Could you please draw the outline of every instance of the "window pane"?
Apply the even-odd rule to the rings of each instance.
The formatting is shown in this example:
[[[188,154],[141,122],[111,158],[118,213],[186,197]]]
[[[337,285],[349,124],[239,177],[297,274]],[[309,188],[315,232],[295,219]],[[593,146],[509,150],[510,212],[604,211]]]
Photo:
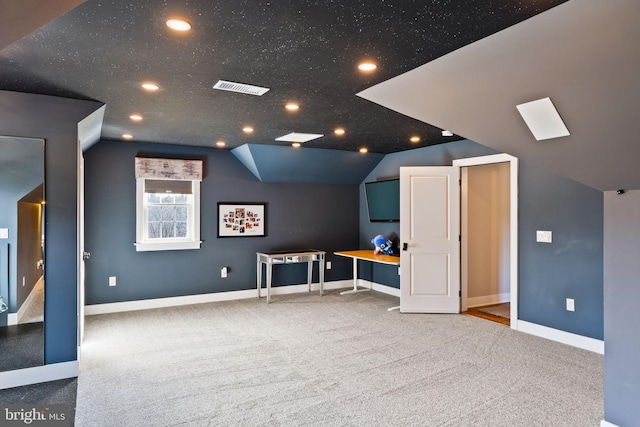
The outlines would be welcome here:
[[[187,237],[187,222],[176,222],[176,235],[175,237],[183,238]]]
[[[162,225],[162,238],[170,238],[174,237],[174,223],[172,222],[163,222]]]
[[[184,206],[181,206],[176,208],[176,215],[175,217],[176,221],[186,221],[188,217],[188,208]]]
[[[159,206],[149,206],[148,209],[148,221],[160,221],[161,219],[161,207]]]
[[[162,206],[162,221],[174,221],[176,217],[176,207],[172,206]]]
[[[174,196],[171,194],[164,194],[166,195],[161,195],[161,203],[172,204],[174,201]]]
[[[148,225],[148,238],[160,238],[160,222],[149,222]]]
[[[189,195],[185,194],[176,194],[175,197],[175,203],[180,204],[184,204],[189,203]]]
[[[160,201],[160,195],[158,194],[152,193],[148,193],[147,195],[147,199],[148,203],[159,203]]]

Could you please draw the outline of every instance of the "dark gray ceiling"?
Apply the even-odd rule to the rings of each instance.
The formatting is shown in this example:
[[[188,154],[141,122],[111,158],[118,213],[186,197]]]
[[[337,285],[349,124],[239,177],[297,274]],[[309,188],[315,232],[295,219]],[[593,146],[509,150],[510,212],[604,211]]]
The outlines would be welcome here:
[[[325,134],[323,138],[304,144],[309,147],[354,150],[364,146],[373,152],[386,153],[456,140],[461,137],[441,137],[440,129],[355,96],[359,92],[558,5],[567,0],[432,0],[428,1],[392,0],[330,1],[90,0],[0,51],[0,90],[18,91],[100,101],[106,104],[102,138],[120,140],[123,133],[131,133],[136,141],[209,146],[222,139],[230,149],[247,143],[281,145],[275,138],[294,131]],[[270,91],[261,97],[218,91],[211,88],[220,79],[269,87]],[[174,16],[184,17],[194,25],[191,33],[177,34],[165,27],[165,20]],[[355,68],[362,58],[373,59],[380,67],[372,74],[363,74]],[[162,87],[157,93],[145,93],[139,85],[150,79]],[[300,111],[287,114],[283,105],[290,100],[300,103]],[[128,118],[133,112],[144,115],[144,121],[135,124]],[[250,136],[243,135],[241,127],[252,124],[256,131]],[[340,138],[332,134],[335,127],[344,127],[347,133]],[[423,139],[418,144],[407,141],[414,133]],[[429,97],[429,93],[407,93],[408,97]],[[24,14],[32,14],[34,8],[25,3]],[[474,69],[463,70],[472,79]],[[6,17],[0,14],[0,27]]]

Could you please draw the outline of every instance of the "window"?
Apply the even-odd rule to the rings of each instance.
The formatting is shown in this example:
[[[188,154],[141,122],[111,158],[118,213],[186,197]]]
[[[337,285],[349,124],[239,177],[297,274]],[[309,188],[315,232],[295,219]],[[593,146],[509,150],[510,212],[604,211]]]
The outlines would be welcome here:
[[[150,251],[196,249],[200,249],[200,179],[176,179],[176,177],[185,178],[183,173],[181,177],[175,174],[169,178],[157,179],[158,172],[147,170],[140,173],[137,162],[136,167],[136,251]],[[163,170],[166,176],[166,162],[180,162],[179,167],[187,161],[155,159],[139,159],[143,160],[164,161],[165,165]],[[154,178],[143,177],[145,174]]]

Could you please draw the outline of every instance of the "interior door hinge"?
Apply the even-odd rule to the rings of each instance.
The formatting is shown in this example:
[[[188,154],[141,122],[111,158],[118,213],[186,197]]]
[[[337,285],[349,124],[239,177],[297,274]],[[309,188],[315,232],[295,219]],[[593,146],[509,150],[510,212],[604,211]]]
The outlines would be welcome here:
[[[459,242],[461,242],[461,235],[459,235]]]
[[[461,186],[462,182],[460,178],[459,181],[459,186]]]
[[[461,290],[459,290],[459,297],[463,296],[462,295]]]

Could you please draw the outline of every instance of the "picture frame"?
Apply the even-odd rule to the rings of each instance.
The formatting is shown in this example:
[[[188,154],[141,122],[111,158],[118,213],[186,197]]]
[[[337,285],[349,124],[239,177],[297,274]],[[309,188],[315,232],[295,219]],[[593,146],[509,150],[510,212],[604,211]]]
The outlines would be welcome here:
[[[218,238],[229,237],[262,237],[266,236],[266,203],[227,202],[218,202]]]

